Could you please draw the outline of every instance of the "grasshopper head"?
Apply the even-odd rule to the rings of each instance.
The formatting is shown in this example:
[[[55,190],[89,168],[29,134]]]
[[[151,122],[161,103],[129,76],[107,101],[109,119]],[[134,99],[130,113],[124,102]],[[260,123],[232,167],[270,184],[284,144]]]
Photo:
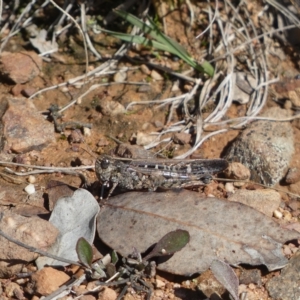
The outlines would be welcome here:
[[[115,167],[113,163],[113,161],[109,156],[105,155],[101,156],[96,160],[95,166],[95,170],[97,177],[101,183],[109,182],[111,178],[112,172],[114,171]]]

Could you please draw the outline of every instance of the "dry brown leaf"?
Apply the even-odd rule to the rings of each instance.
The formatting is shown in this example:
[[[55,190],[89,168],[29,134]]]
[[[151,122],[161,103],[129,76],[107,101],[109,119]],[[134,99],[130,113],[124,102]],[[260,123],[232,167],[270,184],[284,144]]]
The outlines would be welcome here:
[[[133,192],[123,194],[110,199],[99,214],[97,227],[99,236],[104,242],[124,256],[131,254],[134,246],[138,251],[143,252],[158,241],[164,235],[173,230],[180,229],[187,230],[190,235],[190,241],[188,245],[169,259],[158,266],[159,269],[173,273],[185,275],[202,272],[208,269],[214,259],[225,261],[232,265],[243,263],[253,265],[265,264],[271,270],[281,268],[287,263],[287,259],[283,256],[281,248],[286,241],[299,238],[299,232],[283,229],[270,218],[246,205],[215,198],[200,198],[197,193],[185,190],[179,191],[172,190],[163,193]]]

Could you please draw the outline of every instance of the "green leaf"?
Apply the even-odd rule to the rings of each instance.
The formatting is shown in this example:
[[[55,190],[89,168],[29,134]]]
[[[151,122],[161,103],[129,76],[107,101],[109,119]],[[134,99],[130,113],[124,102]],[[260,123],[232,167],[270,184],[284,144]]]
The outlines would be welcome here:
[[[163,44],[153,41],[141,36],[135,36],[128,34],[121,33],[107,30],[101,28],[102,31],[107,33],[115,37],[127,42],[141,44],[147,47],[153,47],[158,49],[159,50],[166,51],[170,52],[170,48],[167,46]]]
[[[154,29],[153,33],[154,35],[149,34],[153,37],[153,38],[162,43],[163,43],[167,44],[175,50],[172,51],[176,50],[176,52],[182,56],[190,57],[188,53],[185,48],[174,40],[162,33],[153,21],[148,16],[148,19],[151,24],[153,29]]]
[[[93,252],[92,248],[88,241],[85,238],[81,237],[77,242],[76,247],[76,251],[80,262],[87,267],[90,268],[91,264],[92,264]]]
[[[188,64],[200,72],[205,73],[212,77],[214,73],[214,69],[209,62],[205,61],[201,65],[194,61],[194,60],[188,53],[184,47],[169,37],[162,33],[153,21],[149,18],[150,26],[138,18],[131,14],[127,12],[119,10],[114,10],[115,13],[133,25],[137,27],[141,30],[146,34],[150,35],[155,41],[150,40],[144,37],[137,36],[133,36],[129,34],[124,34],[106,30],[102,29],[103,31],[108,33],[120,39],[125,41],[144,45],[145,46],[154,47],[158,49],[158,50],[167,51],[177,56],[183,60]]]
[[[118,256],[117,252],[114,250],[111,252],[111,263],[115,265],[116,265],[119,259]]]
[[[159,241],[154,248],[143,260],[148,260],[153,257],[171,255],[181,250],[189,242],[190,238],[189,232],[185,230],[177,229],[179,230],[172,231],[168,233],[163,237]]]
[[[149,17],[148,19],[151,25],[150,26],[139,19],[133,15],[127,12],[118,10],[113,11],[120,16],[133,25],[134,25],[140,29],[146,34],[148,34],[161,45],[163,45],[165,49],[159,49],[162,50],[167,51],[171,53],[176,55],[184,60],[188,60],[191,59],[186,50],[179,44],[175,41],[163,34],[152,20]]]
[[[149,18],[148,19],[150,23],[150,25],[147,24],[139,19],[133,15],[127,12],[119,10],[114,10],[114,12],[120,16],[133,25],[134,25],[140,29],[146,34],[148,34],[154,39],[160,43],[166,45],[171,51],[175,51],[175,52],[182,56],[189,56],[187,52],[184,47],[183,47],[178,43],[172,39],[168,37],[162,33],[154,22]]]

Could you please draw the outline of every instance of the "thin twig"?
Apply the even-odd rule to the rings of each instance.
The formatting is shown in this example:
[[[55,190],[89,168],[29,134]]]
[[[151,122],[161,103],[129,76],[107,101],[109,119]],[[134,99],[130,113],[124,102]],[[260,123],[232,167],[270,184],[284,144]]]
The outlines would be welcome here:
[[[85,74],[89,73],[88,72],[89,61],[88,56],[87,46],[84,33],[83,32],[81,28],[77,22],[69,13],[64,10],[52,0],[49,1],[53,4],[51,5],[53,5],[64,14],[68,16],[73,22],[81,34],[83,38],[83,41],[85,53],[86,69],[86,70]],[[83,3],[82,5],[84,5]]]
[[[0,25],[2,21],[3,4],[3,0],[0,0]]]
[[[42,299],[44,300],[53,300],[60,299],[65,296],[67,296],[70,292],[73,286],[79,286],[82,282],[86,280],[86,274],[84,274],[77,279],[76,280],[72,278],[67,284],[65,284],[49,295],[46,297]],[[74,299],[78,299],[78,296],[77,298]],[[83,295],[79,296],[80,297]]]

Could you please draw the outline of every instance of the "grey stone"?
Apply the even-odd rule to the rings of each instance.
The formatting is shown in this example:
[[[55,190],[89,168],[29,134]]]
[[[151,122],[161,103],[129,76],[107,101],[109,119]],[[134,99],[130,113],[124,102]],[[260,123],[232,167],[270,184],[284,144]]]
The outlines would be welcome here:
[[[289,122],[261,121],[255,121],[248,126],[236,139],[229,148],[225,156],[228,161],[240,162],[249,168],[251,173],[251,180],[270,186],[274,185],[282,179],[285,174],[294,151],[294,141],[293,130]],[[277,119],[284,118],[289,116],[289,112],[283,109],[272,107],[264,115],[265,117],[269,117]]]
[[[300,265],[300,251],[290,260],[288,264],[281,272],[280,276],[276,276],[271,279],[266,283],[266,287],[272,299],[288,300],[300,299],[299,275]]]
[[[261,271],[258,269],[251,269],[249,270],[243,269],[239,278],[239,283],[249,285],[247,284],[253,283],[259,286],[263,285],[262,284]]]

